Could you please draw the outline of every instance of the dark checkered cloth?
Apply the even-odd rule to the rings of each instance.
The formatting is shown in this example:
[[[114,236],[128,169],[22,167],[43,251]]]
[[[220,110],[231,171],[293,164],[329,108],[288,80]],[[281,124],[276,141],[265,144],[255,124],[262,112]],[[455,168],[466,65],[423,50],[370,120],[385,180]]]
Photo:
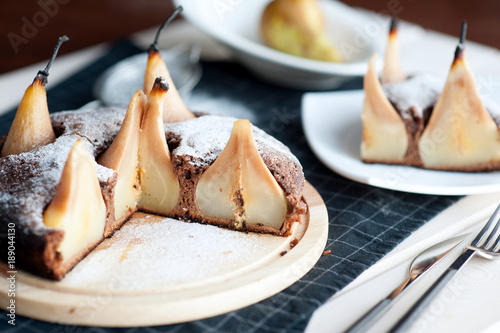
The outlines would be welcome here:
[[[329,218],[329,236],[325,250],[331,250],[331,254],[321,257],[312,270],[289,288],[257,304],[213,318],[175,325],[130,329],[91,328],[51,324],[18,316],[15,326],[8,325],[5,313],[0,321],[0,331],[7,332],[214,332],[303,332],[314,311],[330,297],[353,280],[426,222],[453,203],[457,201],[458,197],[429,196],[396,192],[372,187],[354,182],[337,175],[322,165],[309,149],[302,130],[300,112],[302,91],[281,88],[261,82],[236,63],[204,62],[203,67],[204,75],[192,95],[203,94],[217,98],[225,97],[242,103],[255,113],[254,123],[287,145],[302,163],[306,178],[320,193],[327,206]],[[122,42],[113,46],[106,55],[64,82],[54,87],[48,86],[48,102],[51,110],[75,109],[93,100],[92,87],[97,77],[108,67],[118,61],[141,51],[128,42]],[[7,132],[14,115],[14,111],[0,117],[0,133]],[[361,89],[361,79],[356,79],[339,89]]]

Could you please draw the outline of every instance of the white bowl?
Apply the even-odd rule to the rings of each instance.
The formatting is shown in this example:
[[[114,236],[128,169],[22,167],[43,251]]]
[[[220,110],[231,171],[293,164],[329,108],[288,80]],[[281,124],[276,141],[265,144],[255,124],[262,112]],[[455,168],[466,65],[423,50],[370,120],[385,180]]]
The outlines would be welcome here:
[[[349,51],[347,62],[341,63],[333,63],[308,59],[287,54],[268,47],[264,44],[260,36],[260,19],[264,9],[271,0],[175,0],[176,5],[180,5],[184,7],[183,15],[194,25],[227,46],[233,51],[235,58],[257,75],[266,80],[277,84],[290,87],[310,90],[335,88],[352,77],[365,75],[369,58],[375,51],[380,53],[387,31],[387,24],[376,17],[371,18],[343,4],[333,1],[319,1],[326,22],[328,34],[335,44],[340,46],[341,51]]]

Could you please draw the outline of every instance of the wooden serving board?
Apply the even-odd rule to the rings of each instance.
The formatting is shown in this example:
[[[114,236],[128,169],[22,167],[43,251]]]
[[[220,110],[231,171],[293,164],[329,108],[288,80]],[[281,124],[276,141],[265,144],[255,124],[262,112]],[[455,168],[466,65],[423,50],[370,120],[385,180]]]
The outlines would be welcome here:
[[[142,213],[138,213],[110,238],[105,240],[72,270],[62,281],[54,282],[20,271],[16,275],[16,313],[44,321],[78,325],[117,327],[144,326],[171,324],[195,320],[218,315],[256,303],[277,293],[294,283],[310,270],[321,256],[327,240],[328,228],[327,210],[321,197],[310,184],[306,183],[304,196],[310,211],[302,217],[302,223],[297,225],[292,236],[286,238],[273,236],[238,232],[195,223],[188,223]],[[4,310],[9,303],[6,267],[2,265],[0,287],[0,303]],[[300,241],[292,249],[290,243],[295,237]]]

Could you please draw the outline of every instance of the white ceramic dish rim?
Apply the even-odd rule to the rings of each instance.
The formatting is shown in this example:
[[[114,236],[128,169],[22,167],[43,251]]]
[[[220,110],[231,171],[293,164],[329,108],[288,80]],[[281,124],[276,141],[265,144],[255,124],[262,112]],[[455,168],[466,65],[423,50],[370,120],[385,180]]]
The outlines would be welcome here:
[[[225,29],[220,29],[220,25],[214,24],[210,24],[210,20],[200,20],[198,16],[192,10],[200,0],[174,0],[175,6],[182,5],[184,8],[183,15],[193,24],[202,30],[230,47],[253,56],[279,65],[283,65],[294,68],[299,70],[303,70],[325,75],[354,76],[364,75],[366,71],[366,66],[368,59],[345,63],[333,63],[308,59],[295,56],[274,50],[262,44],[256,43],[233,32]],[[345,10],[352,10],[355,16],[355,10],[345,5],[333,1],[328,3],[329,6],[336,6]],[[373,50],[377,50],[376,43],[372,41],[370,46]]]

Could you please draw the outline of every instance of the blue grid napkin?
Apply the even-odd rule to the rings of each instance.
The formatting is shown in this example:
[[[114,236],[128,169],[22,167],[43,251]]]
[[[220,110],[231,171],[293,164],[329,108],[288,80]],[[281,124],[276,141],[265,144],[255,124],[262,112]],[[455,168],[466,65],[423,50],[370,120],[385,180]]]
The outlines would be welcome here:
[[[283,88],[261,82],[242,67],[234,63],[214,62],[204,62],[203,67],[203,77],[193,92],[194,97],[198,94],[215,98],[225,98],[236,101],[252,111],[252,119],[255,124],[287,145],[302,163],[306,179],[319,191],[327,206],[329,217],[329,235],[325,250],[331,250],[331,254],[322,256],[312,270],[289,288],[257,304],[219,316],[182,324],[144,328],[117,329],[107,328],[92,328],[52,324],[17,316],[15,326],[8,325],[5,312],[0,321],[0,331],[7,332],[229,332],[303,332],[314,311],[330,297],[353,280],[426,222],[453,203],[457,201],[458,197],[450,197],[410,194],[376,188],[354,182],[339,176],[323,166],[308,147],[302,130],[300,114],[302,91]],[[125,41],[112,46],[107,54],[56,87],[47,86],[49,108],[53,111],[77,108],[93,100],[92,89],[95,80],[106,68],[122,59],[143,51]],[[0,117],[0,134],[7,132],[16,111],[12,111]],[[361,79],[355,79],[338,90],[361,89]]]

